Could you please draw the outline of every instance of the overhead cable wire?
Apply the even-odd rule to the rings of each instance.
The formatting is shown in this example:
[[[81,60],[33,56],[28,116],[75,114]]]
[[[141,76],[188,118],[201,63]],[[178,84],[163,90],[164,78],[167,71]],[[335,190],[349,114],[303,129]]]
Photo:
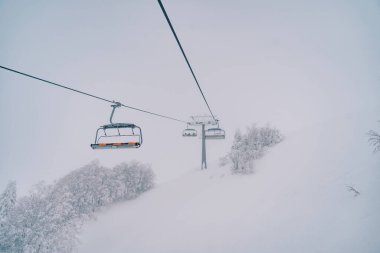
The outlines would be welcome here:
[[[116,101],[104,98],[85,92],[76,89],[60,84],[40,78],[32,75],[28,74],[9,68],[0,65],[0,69],[1,68],[8,71],[21,75],[37,80],[56,86],[65,89],[84,95],[100,100],[110,103],[115,104],[119,102],[116,102]],[[156,113],[141,109],[120,103],[121,106],[134,110],[152,115],[163,118],[180,122],[184,123],[188,123],[187,122],[176,118]]]
[[[164,15],[176,40],[179,47],[183,55],[188,66],[201,94],[207,106],[210,113],[215,121],[216,121],[216,119],[211,109],[203,92],[198,81],[194,72],[188,59],[180,42],[172,24],[166,11],[161,1],[162,0],[157,0]]]

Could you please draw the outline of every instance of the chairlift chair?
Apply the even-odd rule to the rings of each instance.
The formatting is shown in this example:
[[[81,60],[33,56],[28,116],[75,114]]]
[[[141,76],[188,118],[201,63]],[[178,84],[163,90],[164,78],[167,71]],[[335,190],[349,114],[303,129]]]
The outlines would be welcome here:
[[[225,139],[225,130],[224,130],[219,127],[219,123],[217,123],[217,127],[215,128],[210,128],[205,131],[205,138],[208,139]]]
[[[90,145],[92,149],[110,149],[133,148],[139,148],[142,144],[142,132],[140,127],[133,124],[127,123],[113,123],[112,120],[115,109],[122,105],[116,101],[115,104],[111,105],[113,108],[110,118],[110,123],[99,127],[96,132],[95,143]]]
[[[189,124],[186,129],[183,130],[182,135],[184,137],[196,137],[197,135],[197,130],[195,129],[189,128]]]

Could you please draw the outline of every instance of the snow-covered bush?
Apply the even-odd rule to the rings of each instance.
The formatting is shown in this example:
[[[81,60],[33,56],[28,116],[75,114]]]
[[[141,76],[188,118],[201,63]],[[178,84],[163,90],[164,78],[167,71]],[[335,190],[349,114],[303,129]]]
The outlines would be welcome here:
[[[262,127],[257,127],[256,125],[252,125],[252,126],[248,128],[245,134],[242,134],[240,130],[236,131],[233,143],[231,150],[226,157],[222,158],[221,165],[230,165],[232,173],[244,174],[248,174],[253,172],[254,166],[254,161],[262,157],[265,151],[270,147],[282,141],[283,138],[278,129],[269,127],[270,126]]]
[[[73,252],[77,243],[77,235],[84,221],[93,216],[96,211],[100,208],[116,202],[131,199],[148,190],[154,186],[154,174],[150,166],[135,162],[121,164],[112,169],[105,168],[96,163],[92,163],[70,173],[51,185],[40,183],[33,188],[29,195],[17,200],[15,196],[16,188],[14,183],[9,185],[0,198],[1,223],[0,232],[0,252],[18,253]]]

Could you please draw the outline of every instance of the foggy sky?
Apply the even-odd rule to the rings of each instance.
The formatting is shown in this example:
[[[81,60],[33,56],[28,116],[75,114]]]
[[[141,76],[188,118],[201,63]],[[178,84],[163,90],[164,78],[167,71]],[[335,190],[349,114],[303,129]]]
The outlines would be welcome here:
[[[380,1],[247,1],[178,1],[168,0],[163,2],[165,6],[213,111],[220,119],[227,136],[226,141],[211,141],[207,143],[208,160],[215,163],[228,151],[235,129],[243,129],[253,123],[264,125],[268,123],[279,128],[286,134],[335,117],[344,117],[380,108],[380,28]],[[2,0],[0,4],[0,64],[81,90],[129,105],[186,120],[190,115],[208,113],[201,97],[156,1],[18,1]],[[114,121],[134,123],[142,127],[144,138],[144,145],[138,150],[93,151],[90,147],[98,127],[108,122],[111,106],[106,103],[0,70],[0,131],[2,138],[0,149],[0,190],[10,180],[16,180],[22,193],[41,180],[51,181],[95,159],[109,167],[121,162],[135,160],[151,164],[160,181],[170,179],[188,170],[200,167],[200,139],[183,139],[181,133],[186,125],[129,110],[121,109],[116,112]]]

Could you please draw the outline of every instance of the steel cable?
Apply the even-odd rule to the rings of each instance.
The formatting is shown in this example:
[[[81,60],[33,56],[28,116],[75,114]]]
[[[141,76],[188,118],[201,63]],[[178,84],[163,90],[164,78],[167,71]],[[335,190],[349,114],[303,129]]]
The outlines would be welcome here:
[[[21,75],[34,79],[53,85],[62,88],[88,96],[94,98],[110,103],[114,104],[118,103],[118,102],[104,98],[85,92],[76,89],[60,84],[40,78],[32,75],[28,74],[9,68],[2,66],[0,66],[0,68]],[[159,117],[176,121],[184,123],[188,123],[187,122],[176,118],[156,113],[141,109],[120,103],[121,106],[134,110],[152,115]]]
[[[164,7],[161,1],[162,0],[157,0],[164,15],[168,23],[173,34],[180,49],[190,70],[192,75],[205,102],[211,115],[215,121],[217,121],[211,109],[203,92],[201,88],[194,72],[188,59],[180,42],[172,24]]]

